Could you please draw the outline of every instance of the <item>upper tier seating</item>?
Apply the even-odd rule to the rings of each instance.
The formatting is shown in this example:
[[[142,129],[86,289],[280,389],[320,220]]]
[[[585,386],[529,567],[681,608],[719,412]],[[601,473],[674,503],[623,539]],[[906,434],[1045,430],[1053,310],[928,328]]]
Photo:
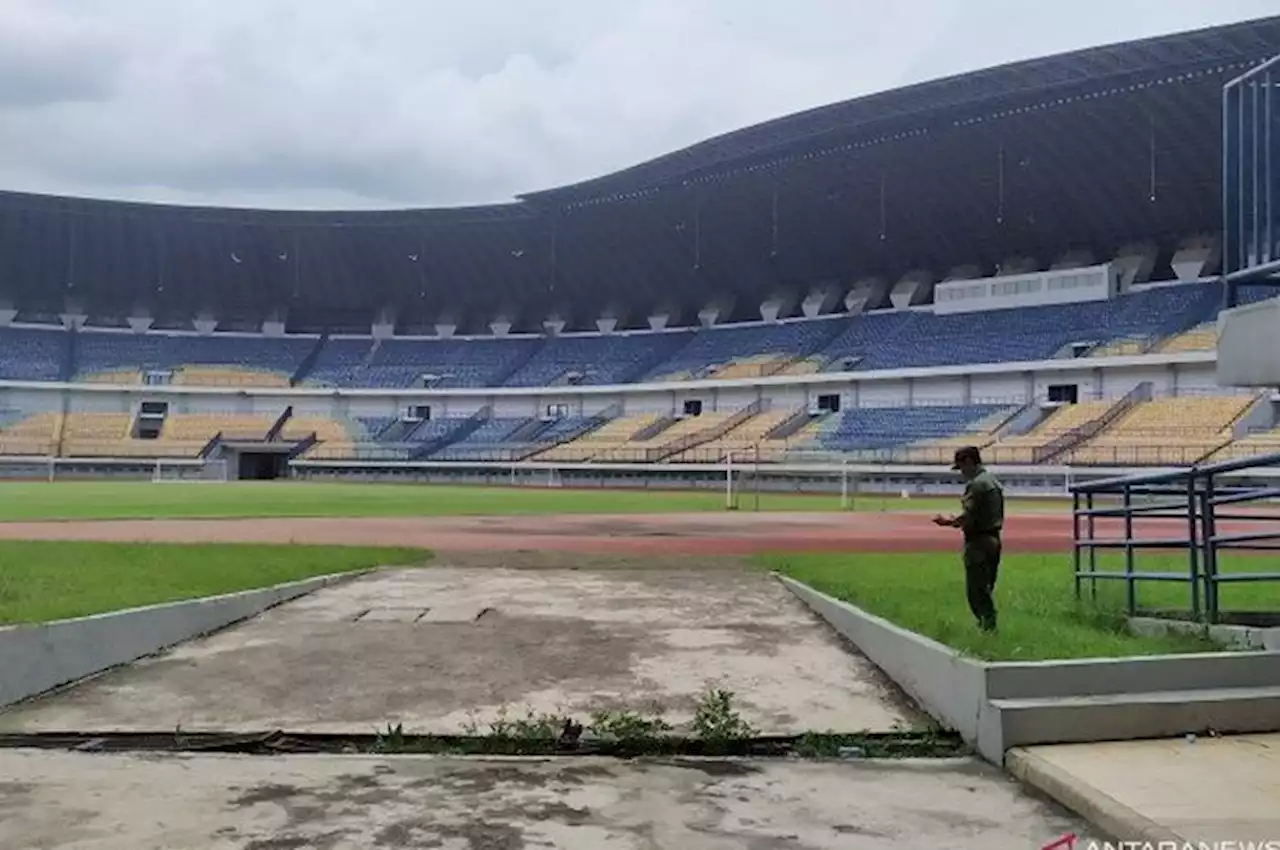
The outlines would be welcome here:
[[[57,329],[46,330],[9,327],[0,329],[0,379],[23,381],[55,381],[64,379],[69,368],[71,333]]]
[[[1074,343],[1104,343],[1117,340],[1166,336],[1205,322],[1215,315],[1221,300],[1221,288],[1208,283],[1147,289],[1107,301],[938,315],[926,310],[867,314],[851,321],[847,329],[820,352],[833,364],[846,358],[856,360],[855,369],[867,370],[1043,360],[1060,356]]]
[[[576,385],[602,385],[633,382],[657,362],[672,356],[692,338],[692,331],[677,332],[616,334],[605,336],[553,337],[505,382],[504,386],[527,387],[572,383]]]
[[[1162,342],[1155,350],[1161,353],[1169,353],[1199,351],[1212,351],[1216,349],[1218,332],[1216,322],[1207,322],[1175,335]]]
[[[652,367],[641,380],[678,379],[703,376],[710,367],[727,365],[737,360],[772,354],[785,356],[778,365],[783,365],[792,359],[808,355],[826,343],[842,326],[839,320],[824,320],[718,327],[696,331],[685,346],[672,356]]]
[[[828,450],[877,457],[887,456],[909,444],[952,437],[980,426],[995,416],[1008,411],[1007,406],[979,404],[975,405],[957,405],[847,409],[831,421],[819,439],[820,446]]]
[[[436,388],[578,384],[592,385],[687,378],[743,378],[849,368],[861,370],[948,366],[1077,356],[1203,349],[1211,346],[1212,323],[1223,292],[1217,283],[1150,287],[1109,301],[937,315],[927,308],[868,312],[860,315],[664,332],[633,332],[600,336],[394,339],[336,338],[326,340],[307,372],[307,383],[319,386],[397,388],[420,386],[427,374]],[[90,330],[78,331],[0,328],[0,380],[56,380],[74,374],[77,380],[138,382],[145,370],[171,371],[174,382],[230,386],[283,385],[302,372],[317,344],[317,338]]]
[[[137,383],[143,371],[180,371],[187,367],[193,367],[187,375],[175,374],[175,382],[236,386],[259,385],[285,385],[317,343],[314,338],[291,336],[280,338],[246,335],[179,335],[153,332],[149,333],[82,331],[76,335],[76,380],[94,380],[95,375],[110,373],[121,378],[132,372],[135,376],[129,383]]]
[[[446,388],[497,386],[517,368],[528,360],[543,343],[542,339],[523,337],[503,338],[395,339],[376,342],[366,339],[330,339],[307,377],[306,383],[324,386],[390,388],[422,386],[423,375],[437,376],[433,387]]]

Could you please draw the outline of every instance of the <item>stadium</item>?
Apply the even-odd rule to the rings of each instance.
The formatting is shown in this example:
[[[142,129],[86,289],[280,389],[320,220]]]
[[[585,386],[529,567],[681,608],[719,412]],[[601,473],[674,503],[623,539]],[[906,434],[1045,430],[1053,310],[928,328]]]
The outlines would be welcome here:
[[[1222,301],[1221,86],[1280,47],[1280,21],[1264,20],[1023,63],[858,99],[748,128],[587,183],[530,193],[507,205],[458,209],[309,213],[171,207],[10,194],[0,197],[3,408],[0,454],[10,475],[153,473],[159,459],[177,476],[192,460],[222,458],[229,478],[364,473],[483,477],[487,466],[566,466],[563,474],[636,480],[622,465],[640,465],[671,481],[684,466],[843,464],[926,467],[943,463],[956,443],[980,444],[1000,467],[1030,467],[1028,481],[1061,482],[1061,467],[1179,466],[1264,452],[1280,443],[1272,395],[1217,387],[1214,324]]]
[[[369,211],[298,211],[180,206],[0,192],[0,625],[0,789],[17,803],[0,798],[0,846],[126,847],[601,847],[1102,846],[1102,841],[1277,841],[1280,613],[1274,541],[1280,437],[1275,281],[1280,244],[1276,75],[1280,16],[1035,59],[858,98],[745,128],[605,176],[487,206]],[[1009,492],[998,634],[973,628],[953,530],[929,525],[962,492],[953,455],[974,445]],[[164,798],[173,807],[163,823],[128,800]],[[1163,795],[1179,795],[1196,814],[1173,817]]]

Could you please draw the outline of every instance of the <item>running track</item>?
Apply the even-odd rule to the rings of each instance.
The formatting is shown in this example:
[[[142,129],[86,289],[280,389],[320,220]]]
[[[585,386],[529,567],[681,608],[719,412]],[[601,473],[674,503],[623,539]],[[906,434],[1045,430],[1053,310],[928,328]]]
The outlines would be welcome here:
[[[239,542],[414,546],[443,551],[556,551],[607,554],[740,555],[769,551],[835,552],[954,551],[959,545],[959,532],[931,525],[931,514],[901,512],[840,514],[743,512],[719,514],[392,518],[312,518],[30,522],[0,523],[0,539],[186,542]],[[1069,552],[1072,539],[1071,517],[1057,514],[1020,514],[1006,518],[1006,552]],[[1185,523],[1177,520],[1145,520],[1136,532],[1142,537],[1177,537],[1185,535]],[[1261,530],[1261,523],[1223,523],[1219,531]],[[1098,536],[1119,537],[1119,524],[1099,522]]]

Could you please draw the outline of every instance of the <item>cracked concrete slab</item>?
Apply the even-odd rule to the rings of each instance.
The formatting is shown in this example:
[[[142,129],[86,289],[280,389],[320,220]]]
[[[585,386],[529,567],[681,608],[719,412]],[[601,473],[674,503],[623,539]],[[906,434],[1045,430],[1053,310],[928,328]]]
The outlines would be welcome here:
[[[1030,796],[993,768],[970,759],[934,762],[618,761],[605,759],[495,760],[414,757],[98,755],[42,751],[0,751],[0,846],[86,850],[167,850],[187,846],[218,850],[396,850],[401,847],[446,850],[838,850],[945,847],[949,850],[1024,850],[1040,847],[1071,831],[1083,842],[1093,837],[1081,822],[1054,806]]]
[[[879,731],[915,725],[918,719],[874,666],[851,650],[769,575],[740,567],[694,570],[458,568],[445,562],[434,568],[382,572],[309,596],[226,631],[192,642],[0,715],[0,731],[268,731],[365,734],[399,722],[407,733],[458,733],[527,710],[568,714],[584,720],[597,709],[654,709],[679,729],[688,729],[700,694],[710,685],[732,689],[744,717],[764,734]]]

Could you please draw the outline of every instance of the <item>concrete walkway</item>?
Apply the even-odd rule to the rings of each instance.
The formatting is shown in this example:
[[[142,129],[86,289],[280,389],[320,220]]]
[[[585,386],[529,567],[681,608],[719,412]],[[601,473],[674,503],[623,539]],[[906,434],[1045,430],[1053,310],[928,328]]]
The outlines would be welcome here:
[[[1280,847],[1280,733],[1223,737],[1028,747],[1012,750],[1006,760],[1012,773],[1075,811],[1106,832],[1126,841],[1175,842],[1163,846],[1256,847],[1260,850]]]
[[[277,757],[96,755],[62,752],[0,751],[0,847],[90,850],[293,850],[396,850],[401,847],[452,850],[909,850],[1037,850],[1067,832],[1085,836],[1080,820],[1028,794],[992,767],[969,759],[928,762],[876,762],[618,761],[605,759],[509,760],[303,756]]]
[[[477,722],[482,733],[505,710],[513,721],[530,711],[569,715],[586,722],[599,709],[655,711],[679,729],[687,730],[703,690],[712,685],[732,691],[745,718],[763,734],[881,731],[914,725],[915,718],[883,676],[863,657],[850,651],[779,583],[763,572],[732,568],[693,570],[488,569],[451,567],[447,558],[429,570],[385,571],[314,594],[223,632],[187,644],[0,715],[0,731],[159,732],[173,731],[369,733],[399,722],[407,733],[457,734]]]

